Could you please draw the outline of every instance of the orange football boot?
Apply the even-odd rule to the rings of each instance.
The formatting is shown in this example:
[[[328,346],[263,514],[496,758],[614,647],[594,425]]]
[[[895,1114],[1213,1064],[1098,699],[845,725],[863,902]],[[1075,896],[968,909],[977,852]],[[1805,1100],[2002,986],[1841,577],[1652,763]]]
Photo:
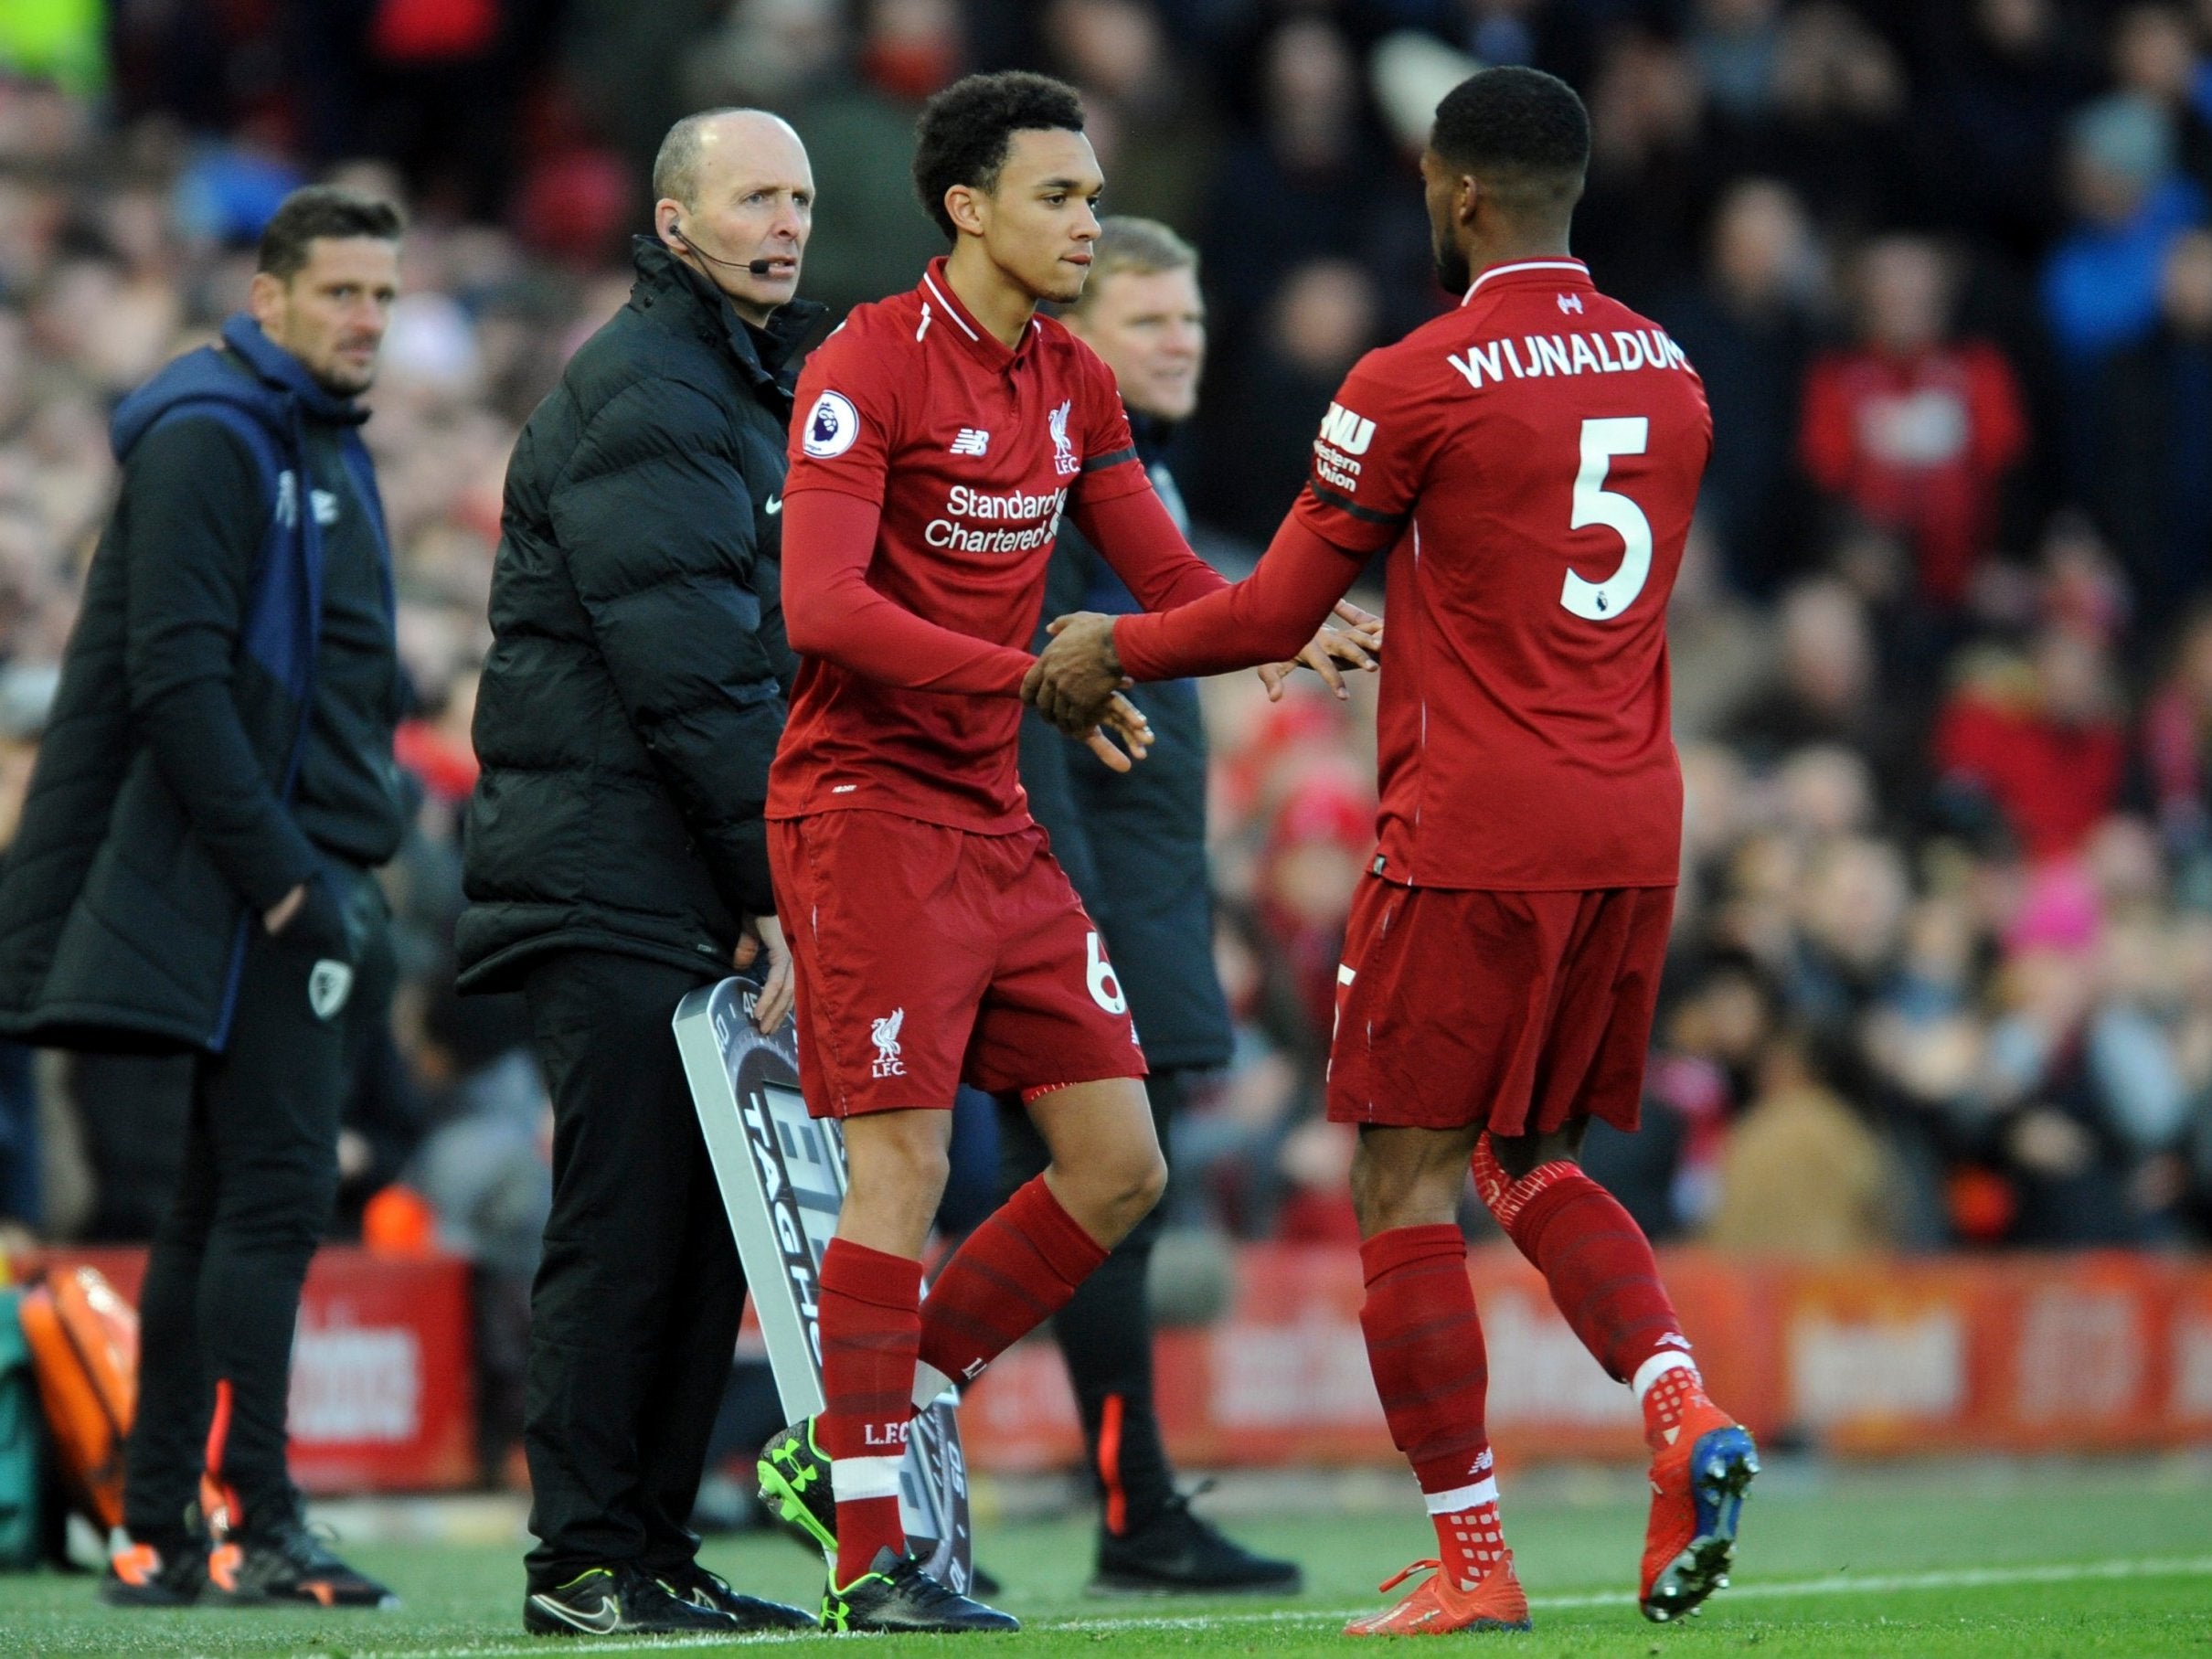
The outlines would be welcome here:
[[[1642,1564],[1639,1601],[1645,1618],[1663,1623],[1694,1612],[1709,1595],[1728,1583],[1742,1501],[1760,1466],[1752,1436],[1699,1393],[1687,1401],[1683,1420],[1667,1430],[1669,1438],[1654,1453],[1650,1476],[1653,1497]]]
[[[1436,1558],[1417,1561],[1377,1587],[1385,1594],[1418,1572],[1430,1571],[1428,1579],[1392,1607],[1346,1624],[1344,1633],[1355,1636],[1398,1636],[1440,1634],[1464,1632],[1527,1632],[1532,1628],[1526,1594],[1516,1579],[1509,1551],[1501,1564],[1470,1590],[1460,1590]]]

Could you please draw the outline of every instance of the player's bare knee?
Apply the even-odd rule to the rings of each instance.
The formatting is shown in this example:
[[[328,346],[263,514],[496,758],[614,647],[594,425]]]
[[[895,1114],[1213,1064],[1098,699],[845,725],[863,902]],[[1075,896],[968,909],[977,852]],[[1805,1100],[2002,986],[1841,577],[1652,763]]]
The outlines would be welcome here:
[[[845,1131],[848,1184],[846,1208],[855,1215],[881,1221],[898,1233],[925,1234],[950,1177],[947,1114],[917,1111],[847,1119]]]
[[[1156,1147],[1129,1147],[1110,1161],[1101,1159],[1078,1174],[1064,1164],[1053,1166],[1053,1184],[1071,1215],[1096,1237],[1109,1242],[1117,1241],[1150,1212],[1164,1190],[1167,1168]]]
[[[1350,1184],[1355,1212],[1363,1238],[1400,1228],[1452,1221],[1455,1217],[1464,1162],[1440,1157],[1437,1143],[1424,1132],[1397,1130],[1363,1132],[1354,1154]]]
[[[1133,1170],[1128,1199],[1134,1211],[1131,1225],[1154,1208],[1164,1193],[1168,1177],[1167,1165],[1157,1146],[1146,1149]]]

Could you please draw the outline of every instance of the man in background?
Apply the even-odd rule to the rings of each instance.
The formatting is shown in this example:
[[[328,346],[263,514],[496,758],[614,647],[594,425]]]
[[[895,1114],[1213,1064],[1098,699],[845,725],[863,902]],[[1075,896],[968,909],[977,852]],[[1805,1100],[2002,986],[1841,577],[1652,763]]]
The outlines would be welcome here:
[[[533,1492],[525,1626],[538,1634],[732,1633],[809,1625],[807,1614],[739,1593],[697,1563],[689,1518],[734,1349],[746,1286],[670,1025],[682,996],[767,953],[755,1020],[771,1030],[791,1006],[790,971],[769,877],[762,808],[792,667],[780,613],[780,509],[797,350],[822,310],[794,298],[814,199],[811,168],[796,133],[765,111],[716,110],[687,117],[669,130],[654,166],[654,235],[635,239],[632,300],[580,349],[523,431],[510,464],[490,611],[495,642],[481,679],[473,736],[484,768],[466,822],[466,911],[455,934],[463,991],[524,991],[554,1107],[553,1199],[533,1294],[524,1438]]]
[[[1213,906],[1206,854],[1207,737],[1195,684],[1175,680],[1145,686],[1139,703],[1161,742],[1143,765],[1122,775],[1030,710],[1021,723],[1019,767],[1030,810],[1107,941],[1151,1067],[1144,1087],[1164,1152],[1191,1075],[1228,1065],[1231,1026],[1212,956]],[[1102,1513],[1092,1590],[1130,1593],[1297,1592],[1302,1578],[1296,1564],[1253,1555],[1193,1513],[1175,1487],[1154,1407],[1148,1270],[1163,1217],[1155,1208],[1120,1242],[1051,1322],[1074,1388]],[[1103,220],[1083,295],[1061,318],[1113,370],[1141,459],[1162,502],[1188,535],[1180,494],[1162,458],[1175,426],[1195,412],[1206,349],[1206,315],[1195,250],[1164,224],[1122,216]],[[1072,524],[1063,519],[1048,570],[1044,613],[1138,611],[1136,598]],[[1016,1100],[999,1098],[1002,1191],[1009,1195],[1046,1168],[1048,1152]]]
[[[393,968],[383,896],[372,872],[397,851],[408,810],[392,750],[400,697],[389,549],[371,463],[357,433],[398,285],[400,216],[387,203],[319,186],[289,196],[263,230],[245,313],[227,322],[218,343],[177,358],[120,406],[112,426],[122,491],[95,558],[23,817],[0,882],[0,1030],[44,1047],[189,1050],[192,1094],[180,1184],[156,1234],[143,1289],[136,1416],[126,1450],[125,1530],[101,1590],[111,1604],[392,1605],[392,1592],[338,1560],[307,1528],[286,1462],[286,1406],[301,1285],[336,1196],[340,1111],[388,1006]]]

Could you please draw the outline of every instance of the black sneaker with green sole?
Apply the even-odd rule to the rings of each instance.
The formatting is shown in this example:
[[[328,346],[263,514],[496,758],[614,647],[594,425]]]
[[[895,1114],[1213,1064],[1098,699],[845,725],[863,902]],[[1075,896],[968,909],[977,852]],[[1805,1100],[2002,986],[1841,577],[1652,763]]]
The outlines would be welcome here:
[[[815,1419],[809,1417],[789,1426],[763,1446],[757,1466],[761,1503],[794,1537],[821,1550],[833,1564],[836,1550],[836,1507],[832,1481],[832,1462],[815,1441]]]
[[[549,1590],[527,1593],[524,1607],[524,1626],[532,1635],[580,1637],[633,1634],[737,1635],[744,1632],[736,1621],[725,1612],[697,1604],[632,1564],[591,1569]]]
[[[878,1549],[868,1571],[841,1590],[833,1582],[825,1587],[820,1623],[824,1632],[1011,1632],[1021,1628],[1014,1617],[954,1591],[932,1577],[910,1558],[886,1547]]]

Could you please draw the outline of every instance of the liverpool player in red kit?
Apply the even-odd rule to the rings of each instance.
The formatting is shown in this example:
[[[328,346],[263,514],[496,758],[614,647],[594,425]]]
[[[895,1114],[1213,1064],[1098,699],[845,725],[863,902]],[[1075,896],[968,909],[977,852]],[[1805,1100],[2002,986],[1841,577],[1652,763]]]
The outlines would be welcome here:
[[[1030,696],[1062,723],[1090,710],[1121,681],[1224,671],[1308,633],[1373,553],[1387,547],[1390,651],[1381,686],[1379,845],[1349,922],[1328,1084],[1329,1116],[1361,1125],[1353,1180],[1367,1292],[1361,1322],[1392,1436],[1412,1463],[1439,1536],[1438,1570],[1395,1607],[1349,1626],[1352,1634],[1526,1627],[1527,1609],[1502,1537],[1484,1413],[1487,1371],[1454,1210],[1472,1156],[1479,1195],[1546,1279],[1565,1318],[1608,1371],[1640,1398],[1654,1463],[1640,1602],[1653,1620],[1677,1618],[1726,1581],[1741,1497],[1758,1466],[1750,1437],[1707,1399],[1646,1241],[1628,1214],[1576,1162],[1590,1118],[1632,1129],[1676,880],[1682,790],[1670,728],[1664,617],[1712,438],[1702,386],[1665,333],[1599,292],[1567,249],[1590,148],[1587,114],[1571,89],[1539,71],[1503,67],[1473,76],[1441,101],[1422,165],[1440,276],[1461,306],[1355,367],[1324,420],[1306,487],[1254,576],[1235,588],[1164,616],[1067,618],[1031,678]]]
[[[1180,605],[1225,585],[1185,545],[1139,461],[1110,369],[1037,303],[1079,298],[1095,242],[1101,177],[1072,90],[1043,77],[972,76],[932,99],[920,121],[914,170],[920,197],[954,245],[909,293],[859,307],[811,359],[799,382],[784,500],[783,603],[791,643],[803,657],[769,793],[771,869],[794,962],[803,1090],[814,1113],[844,1119],[849,1186],[820,1280],[824,1411],[766,1449],[762,1492],[782,1516],[834,1552],[823,1623],[833,1629],[1006,1630],[1015,1622],[933,1580],[906,1554],[897,1493],[909,1414],[1054,1313],[1154,1203],[1164,1180],[1136,1036],[1101,941],[1026,811],[1016,768],[1020,701],[1054,537],[1066,512],[1149,607]],[[966,1239],[920,1302],[920,1252],[947,1178],[950,1110],[960,1082],[1023,1097],[1052,1161]],[[1100,698],[1105,718],[1140,756],[1149,733],[1126,701]],[[1090,730],[1101,754],[1129,764],[1102,732]]]

